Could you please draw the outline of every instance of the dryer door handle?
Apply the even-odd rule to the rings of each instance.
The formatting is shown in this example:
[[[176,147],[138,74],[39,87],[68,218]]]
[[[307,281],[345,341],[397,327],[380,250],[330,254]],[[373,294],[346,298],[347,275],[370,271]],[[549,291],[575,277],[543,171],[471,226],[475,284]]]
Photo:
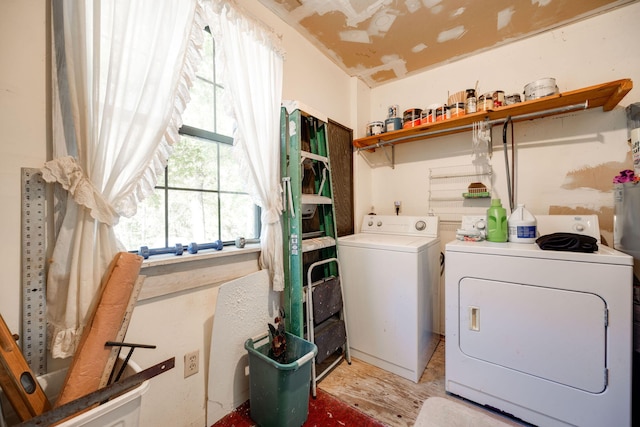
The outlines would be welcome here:
[[[471,306],[469,306],[469,329],[473,331],[479,331],[479,307]]]

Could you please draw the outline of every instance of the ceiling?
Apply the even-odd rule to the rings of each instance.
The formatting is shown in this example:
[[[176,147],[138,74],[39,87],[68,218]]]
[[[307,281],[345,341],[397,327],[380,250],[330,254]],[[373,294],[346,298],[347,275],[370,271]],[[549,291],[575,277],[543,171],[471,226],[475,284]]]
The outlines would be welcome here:
[[[394,80],[476,53],[573,22],[638,0],[390,0],[258,0],[264,5],[302,34],[349,75],[358,77],[371,87]]]

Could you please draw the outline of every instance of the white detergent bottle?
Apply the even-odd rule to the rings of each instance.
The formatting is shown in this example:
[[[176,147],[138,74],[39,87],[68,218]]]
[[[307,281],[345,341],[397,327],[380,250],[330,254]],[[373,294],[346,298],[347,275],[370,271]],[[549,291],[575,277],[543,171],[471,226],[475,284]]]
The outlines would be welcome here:
[[[518,204],[517,207],[508,218],[508,241],[518,243],[535,243],[537,236],[537,220],[529,211],[525,209],[524,204]]]

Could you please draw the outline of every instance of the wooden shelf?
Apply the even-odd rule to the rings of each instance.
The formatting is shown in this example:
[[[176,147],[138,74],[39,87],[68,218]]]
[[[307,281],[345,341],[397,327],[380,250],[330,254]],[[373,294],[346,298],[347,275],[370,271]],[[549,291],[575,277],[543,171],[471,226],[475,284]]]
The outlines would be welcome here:
[[[493,122],[505,121],[509,116],[515,122],[560,114],[575,110],[602,107],[604,111],[611,111],[633,87],[632,79],[622,79],[615,81],[546,97],[505,106],[490,110],[466,115],[461,117],[381,134],[353,140],[353,144],[356,148],[373,150],[378,147],[426,139],[468,131],[474,123],[486,120]]]

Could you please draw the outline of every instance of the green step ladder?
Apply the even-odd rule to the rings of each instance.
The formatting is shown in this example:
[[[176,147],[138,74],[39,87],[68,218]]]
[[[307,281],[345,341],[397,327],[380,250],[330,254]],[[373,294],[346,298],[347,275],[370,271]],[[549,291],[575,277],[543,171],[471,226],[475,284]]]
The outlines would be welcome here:
[[[284,296],[286,331],[315,343],[318,348],[318,353],[312,366],[312,394],[316,397],[316,383],[344,358],[350,364],[350,358],[339,265],[333,189],[327,139],[327,122],[297,108],[290,112],[284,106],[281,111],[281,173],[285,195],[285,207],[283,218],[285,290]]]

